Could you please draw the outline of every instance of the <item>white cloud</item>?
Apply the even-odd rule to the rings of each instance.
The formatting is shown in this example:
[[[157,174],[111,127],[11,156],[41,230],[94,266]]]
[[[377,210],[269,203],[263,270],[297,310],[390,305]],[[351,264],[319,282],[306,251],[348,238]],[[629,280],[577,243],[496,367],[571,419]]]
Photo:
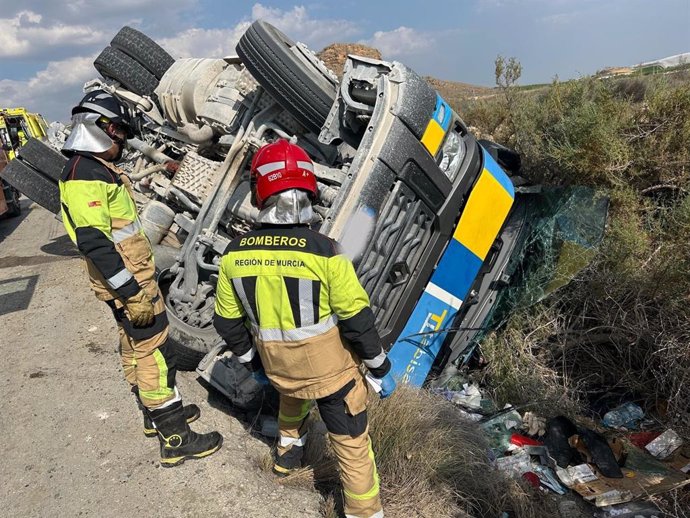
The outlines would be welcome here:
[[[316,51],[333,42],[336,37],[340,41],[346,41],[359,35],[361,31],[355,22],[342,19],[316,19],[311,17],[307,9],[302,6],[296,6],[289,10],[267,7],[257,2],[252,8],[251,20],[263,19],[287,34],[293,40],[303,42]]]
[[[381,53],[384,59],[408,56],[424,52],[435,46],[436,41],[434,37],[430,34],[418,31],[408,27],[402,26],[390,31],[378,31],[369,39],[360,41],[360,42],[378,49]]]
[[[67,45],[74,46],[90,45],[103,40],[103,33],[82,25],[66,25],[62,23],[41,24],[46,17],[33,11],[25,10],[19,12],[11,18],[0,19],[0,27],[4,27],[0,33],[0,57],[10,58],[15,57],[38,56],[43,49]]]
[[[82,57],[72,57],[64,60],[51,62],[44,68],[25,81],[6,79],[0,79],[0,98],[5,106],[26,106],[30,111],[42,113],[52,120],[68,120],[72,105],[81,97],[83,84],[98,75],[93,67],[92,63],[96,55]]]
[[[313,19],[306,7],[296,6],[289,10],[270,7],[257,3],[252,8],[250,17],[242,20],[233,27],[225,29],[211,29],[191,28],[178,33],[174,37],[158,39],[159,44],[175,57],[219,57],[236,54],[235,47],[240,38],[253,21],[262,19],[275,26],[294,40],[303,42],[313,50],[318,51],[327,45],[334,42],[334,34],[342,41],[350,41],[360,35],[361,31],[354,22],[338,19]]]
[[[236,55],[235,47],[239,39],[249,25],[249,22],[241,22],[231,29],[204,29],[192,28],[175,35],[175,38],[164,38],[157,41],[163,48],[176,58],[200,57],[217,58],[229,55]]]

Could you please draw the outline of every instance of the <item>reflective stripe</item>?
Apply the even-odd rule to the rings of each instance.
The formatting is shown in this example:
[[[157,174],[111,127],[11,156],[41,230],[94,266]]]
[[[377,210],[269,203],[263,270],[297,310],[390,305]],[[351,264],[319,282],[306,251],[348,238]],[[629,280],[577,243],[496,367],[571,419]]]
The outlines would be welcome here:
[[[386,354],[382,349],[382,352],[373,359],[364,359],[363,362],[366,367],[373,369],[380,367],[384,363],[386,359]]]
[[[286,165],[285,161],[277,161],[279,162],[274,162],[262,165],[257,167],[258,173],[262,176],[281,169],[285,169]]]
[[[303,327],[314,325],[318,317],[314,315],[313,289],[312,288],[314,281],[307,279],[299,279],[298,282],[299,302],[300,308],[300,326]]]
[[[426,292],[452,307],[457,311],[461,306],[463,301],[459,298],[453,295],[439,286],[431,282],[429,282],[425,289]]]
[[[167,401],[161,405],[156,407],[156,411],[171,406],[175,403],[179,401],[182,401],[182,399],[176,386],[175,385],[174,390],[174,397],[168,401]],[[154,422],[152,421],[155,429],[156,426]]]
[[[139,233],[143,229],[141,222],[137,220],[132,223],[120,229],[112,231],[113,242],[118,243],[122,241]]]
[[[314,171],[313,165],[311,162],[305,161],[297,161],[296,163],[297,167],[307,170],[313,173]]]
[[[178,392],[175,387],[172,388],[168,387],[168,367],[165,359],[160,349],[155,349],[153,353],[153,357],[156,363],[158,370],[158,387],[153,390],[140,390],[139,393],[142,398],[153,401],[161,400],[165,400],[164,403],[168,403],[169,399],[177,400],[181,399]]]
[[[307,434],[305,434],[298,438],[298,439],[290,437],[286,437],[281,435],[280,440],[280,447],[297,446],[305,446],[307,438]]]
[[[94,103],[86,102],[79,105],[83,108],[88,108],[93,110],[99,114],[107,117],[111,119],[118,117],[119,115],[115,113],[108,110],[102,106]]]
[[[256,349],[253,345],[249,351],[240,356],[237,356],[237,360],[242,364],[251,362],[254,357],[256,353]]]
[[[374,467],[373,477],[374,479],[374,484],[372,488],[368,491],[366,493],[360,494],[353,493],[343,488],[343,493],[345,494],[346,498],[350,498],[354,500],[368,500],[374,498],[379,494],[380,486],[379,478],[375,462],[375,458],[370,438],[369,437],[368,446],[368,456],[372,463]]]
[[[232,282],[236,292],[241,301],[242,305],[254,327],[256,326],[256,316],[253,314],[252,307],[249,303],[248,299],[245,292],[243,283],[242,282],[242,278],[233,278]]]
[[[279,421],[282,421],[288,423],[295,423],[303,421],[309,413],[313,404],[312,400],[304,400],[301,406],[300,410],[300,414],[296,416],[287,416],[279,411],[278,417]]]
[[[337,325],[338,320],[336,315],[333,314],[317,324],[310,326],[287,330],[277,329],[260,329],[253,325],[254,332],[264,341],[279,341],[290,342],[302,340],[323,334]]]
[[[123,269],[106,280],[112,289],[116,290],[122,286],[130,280],[133,276],[131,272],[130,273],[127,269]]]

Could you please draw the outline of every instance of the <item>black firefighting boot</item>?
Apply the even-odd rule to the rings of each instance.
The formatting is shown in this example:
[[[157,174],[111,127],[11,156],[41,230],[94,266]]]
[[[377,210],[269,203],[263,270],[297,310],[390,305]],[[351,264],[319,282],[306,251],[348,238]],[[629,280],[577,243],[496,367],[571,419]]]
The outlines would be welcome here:
[[[151,438],[158,436],[155,426],[148,414],[148,411],[141,402],[138,391],[138,387],[134,386],[131,389],[138,407],[142,412],[144,420],[144,425],[143,427],[145,436]],[[184,412],[187,424],[189,424],[197,420],[200,416],[200,410],[198,406],[194,404],[184,405]]]
[[[293,445],[285,452],[281,454],[276,453],[273,471],[276,475],[282,476],[286,476],[302,467],[302,459],[304,451],[304,446]]]
[[[200,409],[196,404],[183,405],[183,412],[185,416],[185,421],[189,424],[197,420],[200,416]],[[158,435],[156,428],[148,414],[145,408],[143,408],[144,424],[144,435],[150,438],[159,436]]]
[[[150,416],[157,430],[160,442],[161,466],[170,467],[181,464],[186,460],[207,457],[220,449],[223,441],[222,436],[216,431],[205,434],[198,434],[192,431],[187,423],[183,406],[181,402],[177,402],[167,407],[149,411]]]

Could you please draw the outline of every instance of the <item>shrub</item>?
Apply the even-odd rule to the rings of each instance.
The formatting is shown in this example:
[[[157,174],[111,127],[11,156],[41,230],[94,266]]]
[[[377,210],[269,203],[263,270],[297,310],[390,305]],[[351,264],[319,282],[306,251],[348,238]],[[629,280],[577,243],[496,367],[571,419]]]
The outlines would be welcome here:
[[[608,231],[597,258],[575,281],[538,307],[513,315],[506,328],[482,345],[490,364],[487,373],[499,401],[521,402],[542,394],[549,398],[557,397],[568,409],[587,401],[596,408],[597,399],[606,391],[647,404],[646,408],[687,433],[690,423],[687,404],[690,397],[690,325],[687,308],[690,298],[690,131],[690,87],[674,75],[602,80],[591,78],[562,82],[556,80],[548,89],[514,93],[510,108],[502,95],[468,104],[464,113],[467,123],[522,153],[523,163],[522,175],[535,182],[560,185],[583,184],[600,189],[612,199]]]

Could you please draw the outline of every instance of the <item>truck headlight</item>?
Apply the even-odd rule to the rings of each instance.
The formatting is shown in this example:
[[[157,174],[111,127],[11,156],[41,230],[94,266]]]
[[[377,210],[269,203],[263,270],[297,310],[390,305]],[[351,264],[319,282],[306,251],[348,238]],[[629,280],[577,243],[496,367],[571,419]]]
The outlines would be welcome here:
[[[457,132],[452,129],[448,133],[441,149],[440,157],[438,165],[440,169],[444,172],[452,183],[466,154],[466,145]]]

